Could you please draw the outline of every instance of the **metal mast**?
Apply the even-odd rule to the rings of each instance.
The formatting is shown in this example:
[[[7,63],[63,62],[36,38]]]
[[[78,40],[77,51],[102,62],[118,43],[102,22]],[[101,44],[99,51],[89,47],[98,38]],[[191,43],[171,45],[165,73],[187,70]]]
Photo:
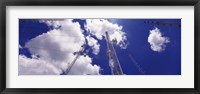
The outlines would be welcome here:
[[[129,57],[131,60],[136,66],[139,70],[140,73],[144,75],[145,73],[142,68],[136,61],[130,53],[129,56]]]
[[[75,52],[76,55],[73,61],[72,60],[72,64],[71,62],[70,64],[64,73],[64,75],[67,75],[71,69],[73,65],[74,65],[76,61],[80,56],[81,54],[84,50],[84,46],[83,44],[78,52]]]
[[[109,36],[108,33],[109,32],[106,32],[106,36],[107,46],[107,54],[109,58],[109,65],[111,69],[113,75],[123,75],[123,72],[118,59],[114,48],[113,45],[112,41],[111,41]]]

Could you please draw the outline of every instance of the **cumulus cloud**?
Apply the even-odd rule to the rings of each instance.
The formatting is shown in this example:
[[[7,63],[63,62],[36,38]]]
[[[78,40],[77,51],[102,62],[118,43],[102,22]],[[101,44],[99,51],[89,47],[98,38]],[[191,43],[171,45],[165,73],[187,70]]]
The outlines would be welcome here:
[[[167,37],[162,36],[162,34],[158,28],[154,28],[156,29],[150,30],[150,31],[148,39],[148,41],[150,45],[152,50],[158,52],[164,51],[166,46],[166,44],[170,42],[169,38]]]
[[[88,56],[80,56],[80,57],[74,65],[70,72],[69,73],[69,74],[84,75],[88,74],[91,75],[99,75],[100,73],[99,74],[100,67],[96,65],[91,65],[92,59]]]
[[[80,24],[77,22],[73,22],[72,19],[65,19],[67,20],[54,21],[50,22],[46,21],[40,21],[50,26],[53,26],[54,29],[51,30],[46,33],[44,33],[32,39],[28,42],[26,43],[25,47],[29,49],[30,53],[34,55],[39,56],[39,61],[34,59],[35,58],[30,59],[33,61],[44,63],[44,64],[40,66],[44,66],[48,64],[54,67],[55,67],[56,72],[52,72],[53,75],[53,73],[57,74],[61,70],[66,70],[69,65],[73,60],[75,57],[74,52],[77,52],[85,42],[85,38],[83,34],[83,30],[80,28]],[[86,57],[82,56],[80,57],[72,68],[70,72],[70,74],[99,74],[100,68],[99,66],[95,65],[92,64],[92,58],[86,55]],[[24,70],[18,71],[23,74],[24,72],[30,70],[27,68],[28,69]],[[24,66],[20,66],[20,68],[24,69],[26,69],[22,67]],[[22,60],[23,58],[27,59],[28,58],[23,57]],[[57,27],[58,25],[59,27],[59,28]],[[22,63],[24,62],[19,62]],[[30,74],[32,73],[31,71]]]
[[[93,51],[93,52],[96,56],[98,54],[100,50],[100,46],[97,40],[90,36],[87,36],[86,38],[88,42],[88,45],[92,47]]]
[[[42,19],[38,21],[41,23],[46,23],[46,25],[53,28],[54,29],[58,29],[61,25],[60,21],[63,21],[63,19]]]
[[[19,75],[53,75],[58,74],[62,71],[58,69],[50,63],[49,63],[44,60],[40,60],[42,59],[31,57],[33,58],[27,58],[27,57],[23,55],[19,55]]]
[[[126,35],[126,33],[122,31],[122,29],[123,27],[117,24],[114,24],[105,19],[86,19],[86,22],[85,27],[88,32],[92,35],[94,35],[97,39],[102,40],[103,38],[104,36],[105,38],[105,32],[109,32],[107,33],[110,35],[110,39],[112,40],[116,40],[116,44],[121,47],[121,48],[126,49],[127,45],[125,42],[127,40]]]

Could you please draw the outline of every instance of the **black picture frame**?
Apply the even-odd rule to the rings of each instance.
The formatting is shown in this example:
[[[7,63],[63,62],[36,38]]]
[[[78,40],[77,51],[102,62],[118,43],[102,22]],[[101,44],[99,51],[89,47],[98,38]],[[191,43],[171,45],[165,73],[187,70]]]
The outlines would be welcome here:
[[[199,61],[200,47],[200,32],[200,0],[0,0],[0,31],[0,62],[0,90],[1,94],[30,94],[34,93],[39,94],[66,94],[83,93],[88,94],[86,93],[94,94],[92,93],[99,94],[101,93],[106,94],[114,94],[112,93],[121,94],[125,93],[128,94],[200,94],[200,59]],[[73,88],[69,89],[42,88],[44,89],[38,88],[10,88],[6,88],[6,6],[194,6],[194,14],[195,12],[194,16],[195,44],[195,58],[194,56],[195,62],[195,67],[194,65],[195,71],[194,69],[195,76],[194,78],[195,84],[194,88],[149,88],[147,89],[143,88],[135,89],[137,88],[132,89],[128,88]]]

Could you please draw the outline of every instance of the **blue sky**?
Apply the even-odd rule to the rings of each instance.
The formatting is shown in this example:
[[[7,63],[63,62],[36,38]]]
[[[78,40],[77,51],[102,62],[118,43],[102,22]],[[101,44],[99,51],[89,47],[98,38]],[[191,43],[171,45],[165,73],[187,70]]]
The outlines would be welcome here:
[[[143,69],[145,75],[181,75],[181,28],[177,24],[181,24],[181,19],[106,19],[108,26],[112,25],[120,30],[122,36],[119,38],[118,42],[125,44],[125,47],[120,46],[120,44],[114,44],[115,49],[121,66],[124,74],[129,75],[139,75],[143,74],[138,70]],[[38,40],[37,36],[44,36],[46,33],[61,27],[59,26],[54,26],[44,21],[43,22],[38,19],[19,19],[19,45],[21,46],[19,49],[19,55],[24,56],[20,63],[23,62],[28,62],[28,60],[35,61],[32,59],[39,60],[45,59],[40,54],[40,52],[36,51],[30,51],[31,47],[35,49],[44,49],[38,45],[31,45],[31,41]],[[88,29],[86,25],[87,24],[86,20],[82,19],[73,19],[71,23],[74,24],[79,24],[82,31],[81,31],[84,37],[89,36],[93,38],[93,39],[97,41],[98,45],[90,46],[86,40],[86,47],[84,53],[86,53],[88,57],[92,59],[90,65],[95,68],[91,70],[98,70],[99,74],[104,75],[111,75],[111,70],[109,66],[107,52],[106,42],[105,38],[101,39],[91,31],[89,32],[90,28]],[[155,48],[157,45],[152,50],[150,42],[148,40],[148,39],[153,43],[162,42],[159,47],[162,48]],[[22,65],[20,66],[22,74],[31,74],[32,72],[28,73],[23,71],[29,71],[29,69]],[[97,49],[100,45],[98,54],[94,54],[94,49],[91,47],[95,46]],[[52,47],[51,51],[59,54],[60,50],[56,48]],[[55,67],[54,70],[58,69],[57,73],[61,72],[58,67],[57,69],[57,64],[53,64],[49,66]],[[132,62],[130,57],[131,55],[140,67],[140,69],[137,66],[134,62]],[[150,37],[150,34],[152,34],[152,37],[157,37],[153,40],[149,39]],[[159,22],[159,25],[151,22]],[[42,65],[38,67],[43,69],[47,67],[41,67]],[[61,70],[67,69],[61,66]],[[55,35],[55,37],[60,37],[62,36]],[[97,65],[100,69],[96,68],[97,67],[93,65]],[[160,23],[165,23],[165,25],[161,25]],[[156,38],[162,40],[156,41]],[[31,46],[25,46],[29,43]],[[36,54],[34,59],[33,54]],[[39,64],[41,63],[38,60],[37,62]],[[45,65],[49,63],[50,62],[46,62]],[[96,28],[93,28],[95,32]],[[151,29],[153,33],[150,33]],[[41,61],[45,63],[45,60]],[[35,68],[38,68],[37,64]],[[45,74],[49,74],[46,71]],[[82,69],[87,68],[86,66]],[[75,67],[73,70],[76,71]],[[32,73],[37,74],[38,72]],[[66,46],[71,46],[70,44]],[[123,27],[120,29],[119,27]],[[100,34],[102,33],[96,32]],[[158,35],[161,34],[161,36]],[[157,32],[156,30],[157,27]],[[88,72],[83,72],[86,73]]]

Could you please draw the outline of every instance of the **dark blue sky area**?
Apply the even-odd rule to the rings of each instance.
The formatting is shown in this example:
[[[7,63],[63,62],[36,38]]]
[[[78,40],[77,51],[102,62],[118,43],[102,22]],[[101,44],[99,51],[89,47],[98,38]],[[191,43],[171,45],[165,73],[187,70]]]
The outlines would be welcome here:
[[[130,56],[132,56],[137,63],[144,72],[145,75],[181,75],[181,27],[180,22],[181,24],[181,19],[117,19],[111,23],[116,23],[124,27],[123,28],[122,31],[126,33],[128,46],[127,45],[127,49],[122,49],[118,46],[114,45],[116,52],[122,68],[123,72],[128,75],[140,75],[142,74],[140,70],[135,63],[131,61]],[[20,19],[19,22],[19,44],[22,46],[31,39],[34,38],[39,35],[48,31],[49,31],[49,27],[45,24],[44,23],[40,23],[36,20],[26,19]],[[102,68],[101,73],[101,74],[106,75],[111,75],[111,71],[108,62],[106,43],[106,40],[101,40],[100,42],[99,40],[100,48],[100,53],[97,55],[92,54],[92,51],[89,52],[88,55],[93,58],[93,64],[97,64],[98,65]],[[170,39],[170,43],[167,43],[164,51],[160,52],[156,52],[152,50],[149,43],[148,42],[149,31],[155,28],[156,27],[161,30],[160,31],[164,37],[168,37]],[[30,57],[30,53],[29,53],[28,49],[20,49],[20,54],[23,54],[29,57]],[[85,22],[86,21],[77,19],[73,21],[78,21],[81,26],[81,27],[84,31],[84,26]],[[112,19],[108,19],[109,21],[113,21]],[[88,33],[84,32],[85,36]]]
[[[117,22],[123,26],[123,32],[124,30],[127,34],[127,38],[129,43],[127,50],[123,50],[117,49],[118,56],[120,61],[121,61],[125,61],[123,63],[121,62],[121,66],[122,66],[124,72],[128,74],[140,74],[137,67],[132,63],[134,62],[130,62],[130,57],[129,59],[128,54],[131,54],[137,62],[141,67],[145,73],[145,74],[154,75],[164,75],[181,74],[181,29],[179,26],[173,25],[168,25],[168,23],[181,23],[181,19],[177,20],[173,19],[174,20],[166,19],[167,20],[160,19],[154,20],[156,19],[151,19],[145,20],[138,19],[134,20],[125,20]],[[151,51],[150,45],[148,42],[149,30],[151,30],[155,27],[159,28],[163,36],[170,38],[170,43],[166,44],[166,46],[165,51],[160,52],[156,52],[152,50]],[[158,25],[150,23],[143,23],[146,21],[155,22],[157,21],[161,23],[166,23],[165,27],[162,25]]]

